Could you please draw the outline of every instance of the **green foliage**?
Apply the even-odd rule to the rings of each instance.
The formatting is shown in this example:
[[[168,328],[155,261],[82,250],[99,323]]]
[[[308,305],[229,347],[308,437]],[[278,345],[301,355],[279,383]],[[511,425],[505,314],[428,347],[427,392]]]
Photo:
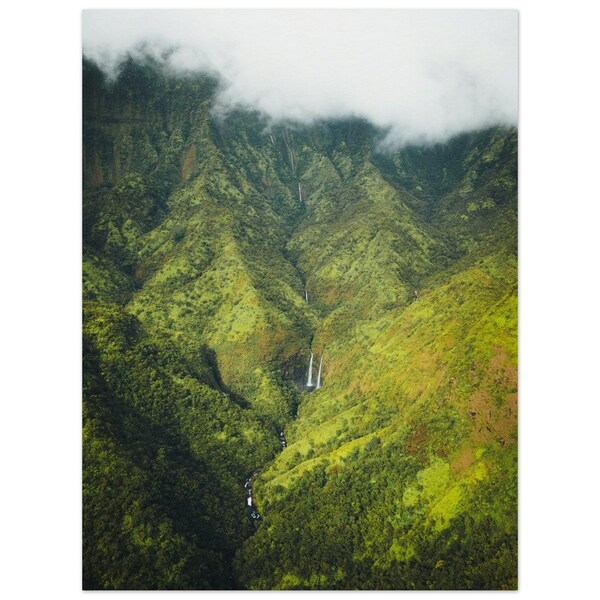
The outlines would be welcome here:
[[[359,120],[297,125],[272,125],[257,114],[239,110],[217,119],[211,110],[216,84],[209,76],[174,76],[149,59],[124,61],[115,81],[108,81],[92,63],[84,61],[84,254],[83,259],[84,333],[84,588],[89,589],[512,589],[516,588],[516,416],[517,308],[516,279],[516,131],[500,128],[460,136],[441,146],[377,152],[375,128]],[[304,385],[310,351],[324,358],[323,388],[308,393]],[[263,520],[252,523],[245,509],[244,480],[257,469],[252,495]],[[277,433],[283,429],[288,444],[282,452]]]
[[[229,564],[233,550],[251,530],[242,502],[244,496],[241,481],[254,467],[269,460],[277,446],[276,441],[267,435],[258,421],[218,391],[200,380],[210,376],[208,366],[190,367],[169,343],[149,335],[135,318],[115,304],[87,303],[84,310],[84,587],[120,589],[176,589],[232,586]]]

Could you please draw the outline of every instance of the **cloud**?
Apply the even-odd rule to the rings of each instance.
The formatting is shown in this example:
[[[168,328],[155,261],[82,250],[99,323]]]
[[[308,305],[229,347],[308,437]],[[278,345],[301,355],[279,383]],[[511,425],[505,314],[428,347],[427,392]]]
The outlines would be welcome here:
[[[518,12],[505,10],[135,10],[83,11],[83,52],[111,71],[124,55],[143,42],[159,54],[169,48],[173,49],[167,60],[170,67],[179,70],[202,70],[218,73],[225,84],[216,100],[221,109],[239,105],[258,109],[276,120],[297,120],[301,122],[358,115],[389,131],[384,144],[393,145],[442,141],[459,133],[498,124],[517,124],[518,107]]]

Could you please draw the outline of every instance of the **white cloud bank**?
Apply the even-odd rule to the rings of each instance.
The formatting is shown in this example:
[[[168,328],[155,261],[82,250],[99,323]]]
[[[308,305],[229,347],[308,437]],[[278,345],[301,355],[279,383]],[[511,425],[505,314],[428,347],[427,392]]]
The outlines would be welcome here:
[[[169,57],[169,65],[177,69],[207,70],[219,73],[226,85],[217,99],[221,107],[240,105],[257,108],[275,119],[309,120],[360,115],[380,127],[389,128],[389,144],[440,142],[458,133],[498,124],[516,124],[518,112],[518,12],[507,10],[124,10],[83,12],[83,52],[109,69],[126,53],[144,41],[158,51],[174,46],[178,49]]]

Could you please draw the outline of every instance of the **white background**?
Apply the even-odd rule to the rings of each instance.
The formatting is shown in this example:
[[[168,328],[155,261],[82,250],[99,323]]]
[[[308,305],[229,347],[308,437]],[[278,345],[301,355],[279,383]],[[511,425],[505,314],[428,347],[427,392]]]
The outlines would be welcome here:
[[[167,3],[131,0],[124,4],[116,2],[28,3],[3,9],[0,20],[2,181],[0,185],[1,335],[0,441],[2,504],[0,538],[2,553],[0,589],[4,598],[71,598],[80,595],[81,481],[80,422],[81,418],[80,315],[81,222],[80,127],[80,9],[85,8],[163,8]],[[524,598],[597,598],[596,573],[600,566],[598,519],[598,347],[599,341],[597,281],[598,277],[599,130],[598,21],[591,2],[440,2],[430,3],[381,2],[366,7],[455,8],[519,8],[521,40],[520,182],[520,594]],[[332,7],[361,7],[360,3],[328,3]],[[200,7],[200,2],[179,2],[177,8]],[[221,2],[211,7],[226,7],[232,2]],[[490,593],[474,592],[468,598]]]

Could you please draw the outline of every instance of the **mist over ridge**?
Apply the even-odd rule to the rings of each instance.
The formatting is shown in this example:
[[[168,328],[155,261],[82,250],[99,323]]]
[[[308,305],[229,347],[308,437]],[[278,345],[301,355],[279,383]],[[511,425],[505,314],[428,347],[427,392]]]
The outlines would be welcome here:
[[[84,11],[82,21],[84,55],[100,65],[111,76],[126,55],[141,57],[149,53],[175,72],[203,71],[216,75],[221,83],[216,99],[216,112],[226,112],[233,108],[256,109],[275,122],[290,121],[308,124],[322,119],[363,118],[387,132],[381,147],[442,142],[458,134],[497,125],[516,125],[518,110],[518,15],[517,11],[437,10],[422,11],[392,10],[297,10],[95,11]]]
[[[499,125],[455,136],[444,143],[376,151],[384,131],[352,108],[304,118],[287,112],[275,117],[250,102],[226,104],[227,79],[215,69],[176,70],[174,44],[149,42],[116,53],[98,63],[85,57],[82,66],[83,397],[82,410],[82,588],[91,590],[296,589],[398,590],[421,589],[516,589],[518,585],[517,170],[518,130]]]

